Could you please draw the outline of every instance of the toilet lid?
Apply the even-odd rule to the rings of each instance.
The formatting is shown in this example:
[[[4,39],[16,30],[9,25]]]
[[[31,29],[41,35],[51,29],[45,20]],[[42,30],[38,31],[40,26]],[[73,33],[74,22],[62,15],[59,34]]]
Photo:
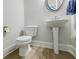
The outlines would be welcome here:
[[[27,41],[32,39],[32,36],[21,36],[16,39],[19,41]]]

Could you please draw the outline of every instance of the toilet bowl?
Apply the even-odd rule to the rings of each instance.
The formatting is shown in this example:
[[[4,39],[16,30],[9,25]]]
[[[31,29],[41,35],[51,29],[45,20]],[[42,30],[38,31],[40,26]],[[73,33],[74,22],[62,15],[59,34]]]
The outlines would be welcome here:
[[[19,48],[19,56],[25,57],[23,56],[25,56],[30,52],[32,48],[29,46],[31,46],[30,43],[32,42],[32,38],[36,36],[37,34],[37,30],[38,26],[34,25],[27,25],[29,26],[24,26],[24,35],[23,36],[19,36],[16,40],[17,40],[17,45]]]
[[[22,56],[23,57],[27,55],[31,50],[30,44],[32,40],[32,36],[21,36],[17,38],[17,44],[19,48],[19,56]]]

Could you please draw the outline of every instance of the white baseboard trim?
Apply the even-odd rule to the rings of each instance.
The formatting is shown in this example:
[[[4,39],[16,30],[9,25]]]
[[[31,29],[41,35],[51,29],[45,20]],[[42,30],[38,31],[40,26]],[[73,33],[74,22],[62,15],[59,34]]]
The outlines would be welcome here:
[[[63,44],[59,44],[59,50],[66,51],[70,53],[75,57],[76,57],[76,48],[71,45]],[[33,40],[32,43],[33,47],[34,46],[40,47],[49,48],[53,49],[53,43],[45,42]],[[14,51],[19,47],[15,46],[17,45],[15,44],[12,45],[4,49],[3,50],[3,57],[5,57],[9,54]]]
[[[66,51],[70,53],[75,57],[76,57],[76,48],[71,45],[64,44],[60,44],[59,46],[59,50]]]
[[[9,54],[17,49],[16,44],[14,44],[4,49],[3,50],[3,58],[7,56]]]
[[[65,51],[71,53],[75,58],[76,56],[76,48],[71,45],[63,44],[59,44],[59,50]],[[46,48],[50,48],[53,49],[53,43],[45,42],[44,42],[33,40],[32,43],[33,46],[42,47]]]

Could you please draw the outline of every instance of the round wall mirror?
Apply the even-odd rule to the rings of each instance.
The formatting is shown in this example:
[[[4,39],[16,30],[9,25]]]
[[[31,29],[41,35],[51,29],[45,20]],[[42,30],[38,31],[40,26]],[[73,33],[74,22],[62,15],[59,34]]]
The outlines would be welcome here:
[[[63,4],[63,0],[47,0],[47,8],[52,11],[58,10],[62,5]]]

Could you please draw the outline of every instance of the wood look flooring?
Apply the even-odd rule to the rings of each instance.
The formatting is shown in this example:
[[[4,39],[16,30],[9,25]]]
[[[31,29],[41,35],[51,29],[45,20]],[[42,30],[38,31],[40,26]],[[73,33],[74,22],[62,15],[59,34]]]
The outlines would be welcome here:
[[[54,54],[54,53],[52,49],[44,48],[36,47],[32,47],[32,49],[30,53],[26,56],[23,58],[18,55],[18,52],[20,51],[17,50],[13,52],[4,58],[5,59],[77,59],[69,53],[68,52],[60,51],[60,52],[58,55]]]

